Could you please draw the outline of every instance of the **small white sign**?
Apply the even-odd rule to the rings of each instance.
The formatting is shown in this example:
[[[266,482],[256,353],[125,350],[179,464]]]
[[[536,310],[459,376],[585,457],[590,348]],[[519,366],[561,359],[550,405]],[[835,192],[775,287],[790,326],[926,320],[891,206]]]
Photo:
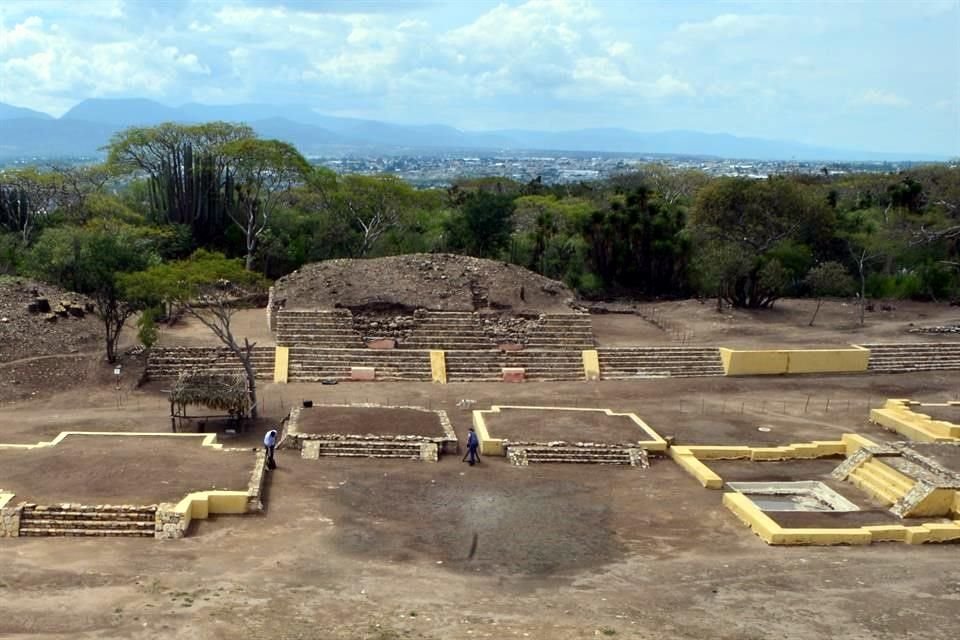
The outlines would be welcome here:
[[[121,374],[121,369],[122,368],[118,367],[114,369],[114,375],[116,376],[120,376]]]

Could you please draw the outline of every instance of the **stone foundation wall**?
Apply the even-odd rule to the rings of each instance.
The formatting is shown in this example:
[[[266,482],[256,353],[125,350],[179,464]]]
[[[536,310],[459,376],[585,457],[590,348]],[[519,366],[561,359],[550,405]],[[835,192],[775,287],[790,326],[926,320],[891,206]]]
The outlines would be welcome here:
[[[247,513],[261,512],[264,509],[261,498],[266,474],[266,451],[261,448],[256,451],[256,458],[254,466],[248,486],[247,497]]]
[[[411,409],[421,411],[427,411],[436,414],[444,435],[440,437],[413,435],[351,435],[330,433],[326,434],[311,434],[300,432],[298,428],[299,415],[303,408],[298,407],[291,410],[286,423],[286,428],[278,448],[302,449],[309,440],[365,440],[385,442],[420,442],[436,444],[437,454],[455,454],[459,452],[459,444],[451,422],[446,412],[442,410],[431,410],[420,407],[400,405],[383,405],[368,403],[351,405],[341,404],[315,405],[316,409],[324,406],[339,407],[369,407],[393,409]]]
[[[20,520],[22,512],[22,506],[6,507],[0,508],[0,537],[19,537],[20,524]]]
[[[266,308],[266,317],[268,329],[273,333],[276,329],[276,315],[273,310],[274,306],[274,301],[275,287],[271,286],[268,291],[268,298]]]
[[[186,522],[185,514],[176,511],[176,505],[165,503],[158,506],[156,514],[156,520],[155,539],[179,539],[185,536],[186,532]]]

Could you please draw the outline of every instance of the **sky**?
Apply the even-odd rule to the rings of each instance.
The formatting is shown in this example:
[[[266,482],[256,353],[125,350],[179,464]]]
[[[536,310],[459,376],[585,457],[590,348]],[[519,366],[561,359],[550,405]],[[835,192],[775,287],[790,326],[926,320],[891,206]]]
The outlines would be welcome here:
[[[791,2],[560,0],[497,1],[305,0],[0,0],[0,102],[60,115],[82,99],[94,97],[146,97],[175,107],[186,102],[308,104],[320,113],[416,124],[441,123],[469,130],[522,128],[550,130],[619,126],[639,131],[691,130],[789,140],[837,148],[960,155],[960,0]]]

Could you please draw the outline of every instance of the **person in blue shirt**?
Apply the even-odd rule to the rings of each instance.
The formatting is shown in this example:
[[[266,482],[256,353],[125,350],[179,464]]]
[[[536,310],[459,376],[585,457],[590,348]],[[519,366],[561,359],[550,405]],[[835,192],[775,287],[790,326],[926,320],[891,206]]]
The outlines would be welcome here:
[[[264,446],[266,451],[267,461],[267,468],[271,470],[275,469],[277,465],[275,461],[274,454],[277,443],[278,434],[277,430],[273,429],[267,432],[264,437]]]
[[[468,429],[467,444],[467,453],[468,463],[472,466],[477,462],[479,462],[479,455],[478,451],[479,445],[479,438],[472,427]]]

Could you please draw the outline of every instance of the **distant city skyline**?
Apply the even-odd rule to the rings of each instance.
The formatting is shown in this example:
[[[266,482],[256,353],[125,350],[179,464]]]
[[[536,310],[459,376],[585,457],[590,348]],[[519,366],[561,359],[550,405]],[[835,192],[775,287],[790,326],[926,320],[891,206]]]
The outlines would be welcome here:
[[[79,2],[3,0],[0,4],[0,101],[59,116],[86,97],[145,97],[173,106],[189,102],[307,104],[322,113],[414,124],[445,123],[467,130],[528,128],[542,131],[615,126],[644,131],[680,129],[794,140],[807,144],[960,156],[960,0],[902,2],[694,2],[672,3],[572,0],[438,2],[369,0],[249,0],[245,2],[96,0]]]

